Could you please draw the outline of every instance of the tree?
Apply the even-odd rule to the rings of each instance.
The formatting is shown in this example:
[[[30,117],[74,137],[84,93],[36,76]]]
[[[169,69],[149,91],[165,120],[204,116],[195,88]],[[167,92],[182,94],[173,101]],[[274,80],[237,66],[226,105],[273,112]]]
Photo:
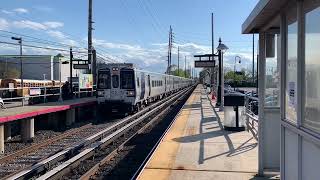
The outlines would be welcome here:
[[[185,71],[181,69],[177,70],[179,69],[177,69],[173,71],[173,75],[183,77],[185,77]],[[191,77],[189,71],[186,71],[186,78],[190,78]]]

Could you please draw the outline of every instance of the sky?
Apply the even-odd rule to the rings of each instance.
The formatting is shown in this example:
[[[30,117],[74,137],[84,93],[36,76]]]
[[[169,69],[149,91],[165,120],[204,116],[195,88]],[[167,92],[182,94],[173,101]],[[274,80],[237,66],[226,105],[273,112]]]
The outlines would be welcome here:
[[[185,55],[192,67],[193,55],[211,53],[211,13],[214,13],[214,31],[215,47],[217,46],[219,37],[230,49],[225,53],[224,64],[226,68],[233,68],[234,56],[240,56],[242,61],[237,68],[250,68],[252,63],[252,35],[241,35],[241,26],[259,0],[142,0],[93,0],[93,16],[94,26],[93,37],[93,45],[96,49],[99,56],[109,61],[116,62],[127,62],[134,63],[138,68],[158,72],[164,72],[167,65],[168,27],[172,25],[174,36],[174,47],[172,51],[172,63],[177,65],[177,47],[180,46],[181,67],[183,65]],[[5,0],[2,4],[0,10],[0,42],[15,42],[9,38],[13,35],[7,32],[12,32],[22,35],[25,44],[68,50],[70,46],[79,51],[78,57],[85,58],[85,54],[80,54],[87,46],[87,34],[88,0],[83,0]],[[24,47],[23,54],[48,54],[55,55],[59,53],[67,54],[69,52],[30,48]],[[18,54],[18,47],[12,45],[0,44],[0,54]]]

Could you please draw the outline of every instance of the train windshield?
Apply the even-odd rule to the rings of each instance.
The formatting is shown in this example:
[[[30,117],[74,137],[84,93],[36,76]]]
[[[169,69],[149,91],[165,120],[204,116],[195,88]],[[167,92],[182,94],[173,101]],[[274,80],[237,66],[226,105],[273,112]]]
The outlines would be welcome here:
[[[108,70],[102,70],[104,71],[99,71],[98,76],[98,89],[109,89],[111,88],[111,84],[110,71]]]
[[[118,88],[119,86],[119,76],[117,75],[112,75],[112,84],[113,88]]]
[[[134,89],[134,71],[132,70],[121,70],[120,74],[121,84],[121,89]]]

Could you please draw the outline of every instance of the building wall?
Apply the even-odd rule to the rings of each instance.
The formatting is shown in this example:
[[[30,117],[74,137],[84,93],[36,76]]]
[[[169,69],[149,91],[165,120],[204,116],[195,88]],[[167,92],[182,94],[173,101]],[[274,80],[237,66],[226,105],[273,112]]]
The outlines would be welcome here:
[[[29,55],[24,57],[23,58],[23,78],[26,79],[43,80],[44,78],[48,80],[59,80],[59,59],[56,57],[49,55]],[[0,63],[3,64],[7,63],[9,69],[13,68],[19,71],[20,74],[20,61],[19,56],[13,55],[6,55],[4,56],[0,56]],[[67,81],[67,80],[70,75],[70,64],[61,64],[61,80],[63,81]],[[78,76],[81,71],[82,70],[74,70],[73,68],[73,76]],[[61,61],[67,61],[69,60],[65,58],[61,58]]]

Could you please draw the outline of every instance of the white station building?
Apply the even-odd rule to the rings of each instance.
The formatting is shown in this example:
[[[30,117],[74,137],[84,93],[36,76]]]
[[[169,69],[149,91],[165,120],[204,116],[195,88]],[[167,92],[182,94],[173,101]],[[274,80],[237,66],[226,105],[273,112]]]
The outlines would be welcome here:
[[[320,0],[260,0],[248,17],[242,26],[242,33],[247,34],[259,34],[259,135],[259,174],[262,175],[268,171],[280,170],[281,174],[281,179],[288,180],[320,180],[320,158],[320,49],[320,6]],[[267,78],[273,77],[273,81]]]

